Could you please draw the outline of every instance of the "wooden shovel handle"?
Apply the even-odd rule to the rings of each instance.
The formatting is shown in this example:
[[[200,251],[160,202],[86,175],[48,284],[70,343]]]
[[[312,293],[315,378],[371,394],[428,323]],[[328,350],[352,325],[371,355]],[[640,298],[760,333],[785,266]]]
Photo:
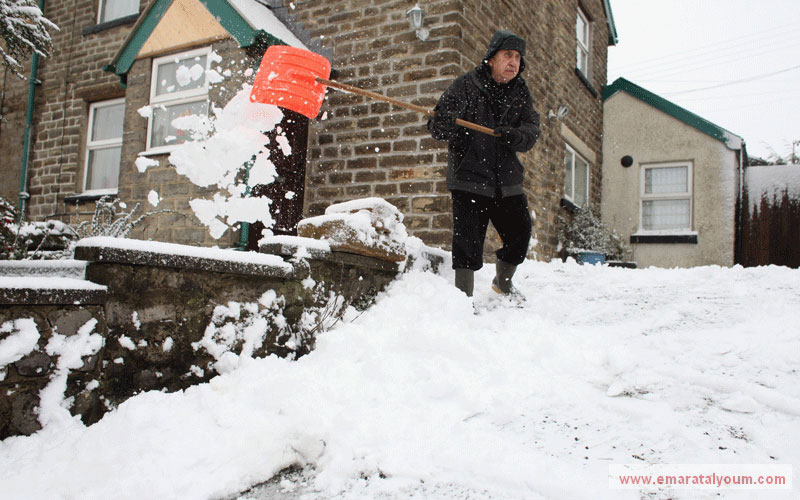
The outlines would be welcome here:
[[[401,101],[373,92],[357,87],[318,77],[316,77],[316,81],[321,84],[363,96],[386,102],[403,108],[419,112],[432,117],[436,113],[432,110],[424,107]],[[495,133],[492,129],[458,118],[455,123],[461,126],[496,137],[500,137],[500,134]]]

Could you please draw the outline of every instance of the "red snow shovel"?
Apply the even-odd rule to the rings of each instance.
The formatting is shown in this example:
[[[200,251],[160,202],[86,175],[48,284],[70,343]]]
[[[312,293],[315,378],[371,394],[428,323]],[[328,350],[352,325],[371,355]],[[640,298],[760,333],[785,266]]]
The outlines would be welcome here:
[[[306,50],[282,45],[273,45],[268,48],[263,57],[251,90],[250,99],[253,102],[276,105],[299,113],[312,119],[318,115],[325,97],[326,85],[335,88],[359,95],[390,103],[396,106],[433,116],[433,110],[397,100],[353,86],[329,80],[331,65],[327,58]],[[461,119],[456,119],[457,124],[492,136],[499,137],[493,130]]]

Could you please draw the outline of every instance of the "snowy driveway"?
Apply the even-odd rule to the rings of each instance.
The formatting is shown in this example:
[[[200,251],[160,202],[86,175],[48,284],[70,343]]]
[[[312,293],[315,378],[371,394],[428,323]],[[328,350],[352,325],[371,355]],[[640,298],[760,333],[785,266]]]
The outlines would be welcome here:
[[[403,277],[366,313],[320,337],[316,351],[295,363],[279,359],[254,360],[208,384],[175,394],[147,393],[133,398],[89,429],[76,422],[54,424],[33,436],[0,442],[0,489],[8,499],[223,499],[292,498],[317,499],[524,499],[535,500],[626,499],[797,498],[797,491],[685,490],[647,494],[608,488],[610,464],[794,464],[796,477],[800,463],[800,271],[782,268],[732,269],[711,267],[686,270],[630,270],[529,261],[522,266],[514,282],[530,298],[525,308],[499,306],[475,316],[471,303],[442,277],[414,272]],[[287,496],[244,491],[293,463],[306,465],[305,475],[291,474],[271,489],[287,492]],[[489,265],[476,275],[476,302],[489,301]]]

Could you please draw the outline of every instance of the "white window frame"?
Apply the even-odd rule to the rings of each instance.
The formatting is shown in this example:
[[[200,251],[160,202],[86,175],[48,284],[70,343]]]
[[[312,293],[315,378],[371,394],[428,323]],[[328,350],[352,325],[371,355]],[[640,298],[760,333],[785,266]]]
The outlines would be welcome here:
[[[681,234],[692,233],[693,217],[693,165],[691,161],[682,161],[680,162],[674,162],[642,165],[640,179],[639,229],[636,234]],[[644,204],[648,201],[659,201],[662,200],[688,200],[689,206],[688,227],[682,228],[658,229],[645,229],[644,224]],[[650,194],[646,193],[646,171],[661,168],[674,168],[676,167],[686,167],[687,177],[687,192],[682,192]]]
[[[135,11],[120,17],[115,18],[111,19],[107,19],[103,20],[103,14],[105,10],[107,3],[111,0],[99,0],[97,16],[97,23],[100,24],[113,21],[113,20],[118,19],[122,17],[126,17],[129,15],[138,14],[140,7],[139,2],[137,2],[137,6]]]
[[[564,197],[577,206],[586,207],[590,205],[590,193],[591,163],[566,142],[565,144],[567,156],[565,156],[565,160],[570,157],[569,166],[566,161],[565,162],[565,174]],[[580,205],[577,204],[575,198],[575,186],[576,178],[575,174],[576,164],[576,158],[580,158],[586,165],[586,183],[585,187],[586,197],[584,204]],[[572,173],[570,186],[566,185],[567,176],[566,173],[566,169],[570,169]]]
[[[576,67],[588,80],[591,70],[591,49],[592,33],[591,24],[588,17],[580,6],[578,5],[576,21]],[[578,27],[581,22],[585,25],[585,39],[581,36]]]
[[[97,189],[88,189],[87,187],[89,180],[89,168],[90,152],[95,150],[108,149],[114,147],[122,148],[124,131],[121,131],[119,138],[115,138],[96,141],[92,140],[92,135],[95,117],[95,111],[99,108],[113,106],[125,103],[125,98],[120,98],[103,101],[100,101],[90,104],[89,113],[88,127],[86,135],[86,145],[84,153],[83,183],[82,190],[83,194],[114,194],[118,193],[119,179],[117,176],[117,186],[113,188]],[[123,119],[124,117],[124,106],[123,108]]]
[[[150,92],[150,107],[154,109],[148,120],[146,147],[146,154],[159,154],[171,152],[180,144],[152,147],[151,145],[155,108],[163,106],[168,106],[198,102],[208,100],[209,83],[207,74],[211,63],[211,46],[205,47],[153,59]],[[181,91],[158,96],[156,95],[158,74],[158,68],[160,64],[174,62],[178,60],[196,57],[206,55],[206,63],[203,86],[199,88]]]

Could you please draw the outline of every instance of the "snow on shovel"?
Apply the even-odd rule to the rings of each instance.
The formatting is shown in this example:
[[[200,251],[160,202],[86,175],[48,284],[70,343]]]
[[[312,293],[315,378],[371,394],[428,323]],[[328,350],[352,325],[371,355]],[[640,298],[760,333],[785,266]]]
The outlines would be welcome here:
[[[303,49],[281,45],[273,45],[268,48],[263,57],[250,94],[250,101],[266,104],[270,104],[292,110],[312,119],[318,115],[325,97],[326,86],[382,101],[430,116],[434,116],[434,110],[397,100],[353,86],[329,80],[331,69],[331,65],[327,58]],[[456,124],[493,136],[500,136],[491,129],[460,119],[456,119]]]

